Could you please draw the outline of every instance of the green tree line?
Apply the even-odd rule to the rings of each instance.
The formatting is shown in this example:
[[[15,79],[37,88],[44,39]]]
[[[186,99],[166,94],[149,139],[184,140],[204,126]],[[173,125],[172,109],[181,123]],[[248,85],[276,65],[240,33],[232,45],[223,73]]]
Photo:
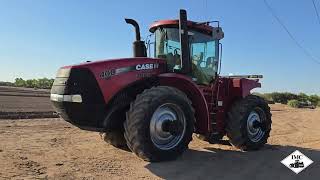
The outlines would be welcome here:
[[[14,83],[13,84],[14,86],[19,87],[35,88],[44,89],[49,89],[51,88],[54,81],[54,79],[43,78],[37,79],[31,79],[25,80],[21,78],[16,78]]]
[[[287,104],[290,106],[294,107],[298,107],[300,103],[300,105],[309,105],[316,106],[320,107],[320,96],[313,94],[315,95],[308,95],[304,93],[294,94],[295,93],[285,92],[273,92],[271,93],[253,93],[255,94],[262,97],[270,103],[276,103]]]
[[[14,83],[10,82],[8,82],[0,81],[0,86],[14,86]]]

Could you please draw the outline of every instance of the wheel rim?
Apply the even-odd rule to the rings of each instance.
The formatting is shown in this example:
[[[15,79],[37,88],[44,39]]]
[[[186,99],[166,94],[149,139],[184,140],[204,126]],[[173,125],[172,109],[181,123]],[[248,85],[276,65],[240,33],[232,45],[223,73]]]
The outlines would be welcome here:
[[[260,126],[258,127],[254,124],[264,124],[265,122],[266,117],[264,112],[261,108],[257,107],[252,111],[250,113],[247,120],[247,130],[249,139],[253,142],[259,142],[264,136],[265,134],[265,130]]]
[[[158,107],[153,114],[150,123],[150,133],[151,139],[154,145],[158,148],[164,150],[168,150],[173,148],[177,146],[183,138],[186,130],[186,119],[184,113],[180,107],[174,104],[170,103],[166,103]],[[163,130],[163,126],[164,122],[170,120],[171,122],[175,121],[179,121],[182,127],[182,129],[181,133],[174,135],[173,135],[169,132]]]

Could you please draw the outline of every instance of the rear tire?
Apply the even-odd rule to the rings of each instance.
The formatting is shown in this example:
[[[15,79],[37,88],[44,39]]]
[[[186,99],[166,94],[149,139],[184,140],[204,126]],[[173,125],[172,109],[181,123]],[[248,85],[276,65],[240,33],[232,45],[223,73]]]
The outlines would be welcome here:
[[[111,145],[117,148],[124,150],[129,151],[129,148],[127,146],[126,141],[125,139],[122,131],[106,131],[108,132],[100,133],[101,138],[106,142]]]
[[[125,114],[129,107],[131,101],[132,103],[133,99],[133,98],[126,93],[122,93],[118,95],[117,95],[111,103],[107,109],[106,116],[104,122],[106,128],[100,135],[103,140],[109,144],[115,147],[123,150],[130,151],[130,150],[127,146],[126,141],[124,137],[124,130],[123,123],[126,119],[126,115]]]
[[[250,95],[242,99],[235,101],[228,113],[227,126],[226,130],[230,143],[236,147],[243,150],[257,150],[263,146],[267,142],[271,129],[271,117],[270,108],[263,98],[254,95]]]
[[[125,132],[125,137],[128,147],[139,157],[146,161],[166,161],[175,159],[187,149],[189,143],[192,139],[195,118],[194,117],[194,111],[189,100],[185,94],[176,88],[164,86],[160,86],[145,90],[142,94],[138,95],[135,101],[131,104],[130,109],[127,113],[127,118],[124,124]],[[170,126],[175,128],[171,131],[165,130],[164,125],[169,123],[175,122],[176,126]],[[178,129],[176,133],[173,130]]]

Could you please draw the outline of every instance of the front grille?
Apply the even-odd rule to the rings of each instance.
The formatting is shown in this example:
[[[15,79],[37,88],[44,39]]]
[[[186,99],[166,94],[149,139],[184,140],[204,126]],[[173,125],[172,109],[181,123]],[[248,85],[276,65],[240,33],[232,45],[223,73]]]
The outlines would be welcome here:
[[[83,102],[87,104],[100,104],[104,103],[104,101],[102,93],[100,90],[99,86],[93,74],[89,69],[83,68],[74,68],[70,70],[70,73],[67,73],[63,75],[62,76],[59,72],[56,74],[61,76],[57,76],[53,84],[53,86],[51,90],[51,94],[80,94],[82,97]],[[58,71],[62,71],[66,72],[66,70],[62,69]],[[67,77],[65,76],[68,75]]]
[[[81,95],[82,99],[82,103],[62,102],[52,102],[56,110],[61,116],[65,120],[79,127],[101,128],[104,117],[105,109],[105,104],[103,96],[99,86],[93,74],[89,69],[83,68],[73,68],[68,70],[64,69],[60,69],[55,80],[51,90],[51,94],[72,95],[77,94]]]

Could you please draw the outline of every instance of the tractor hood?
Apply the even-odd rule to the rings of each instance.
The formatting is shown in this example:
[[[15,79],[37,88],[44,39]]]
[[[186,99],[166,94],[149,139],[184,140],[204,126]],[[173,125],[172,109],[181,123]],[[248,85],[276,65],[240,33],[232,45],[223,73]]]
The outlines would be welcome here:
[[[61,67],[58,71],[51,90],[51,94],[50,98],[56,110],[65,120],[82,128],[89,130],[94,127],[97,130],[103,130],[104,127],[102,123],[106,106],[115,95],[119,91],[137,82],[147,82],[145,80],[156,76],[165,71],[165,61],[160,59],[145,58],[129,58],[105,60],[93,62],[89,62],[73,65]]]
[[[104,101],[108,102],[117,91],[137,81],[145,79],[154,77],[166,71],[166,64],[165,60],[152,58],[141,57],[131,58],[114,59],[97,61],[93,62],[89,62],[73,65],[61,67],[58,71],[51,92],[53,94],[74,94],[74,88],[76,92],[80,91],[86,91],[90,87],[95,86],[95,89],[106,89],[109,93],[102,92]]]
[[[148,74],[149,73],[160,70],[161,72],[165,71],[166,67],[166,63],[165,61],[161,59],[141,57],[137,57],[136,58],[132,58],[110,59],[91,62],[86,62],[78,64],[66,66],[62,67],[58,72],[57,77],[58,77],[59,72],[67,73],[73,69],[86,69],[92,72],[95,77],[99,82],[99,79],[103,79],[105,80],[118,75],[126,73],[134,72],[138,73],[139,72],[143,72],[148,71]]]
[[[134,64],[137,62],[154,61],[158,62],[159,61],[164,61],[160,59],[154,58],[139,57],[135,57],[133,58],[126,58],[112,59],[108,59],[89,62],[85,62],[77,64],[65,66],[61,67],[64,69],[71,68],[80,68],[89,67],[100,66],[104,66],[109,65],[113,67],[121,66],[125,66],[129,64]]]

